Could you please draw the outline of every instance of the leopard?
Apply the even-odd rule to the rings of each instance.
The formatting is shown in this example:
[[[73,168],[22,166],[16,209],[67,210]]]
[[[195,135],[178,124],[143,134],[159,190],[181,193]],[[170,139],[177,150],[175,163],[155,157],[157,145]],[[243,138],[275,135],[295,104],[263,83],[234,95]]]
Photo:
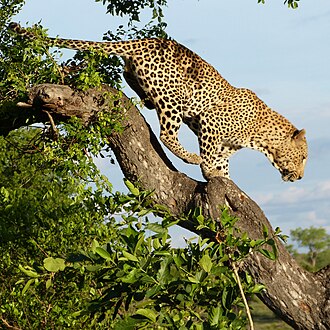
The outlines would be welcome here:
[[[298,129],[286,118],[266,105],[254,92],[248,89],[234,87],[211,65],[194,52],[183,45],[171,39],[159,38],[150,38],[120,41],[90,41],[47,37],[46,42],[55,47],[84,51],[93,49],[101,51],[106,54],[120,56],[124,61],[123,76],[127,83],[136,93],[148,109],[156,109],[160,127],[160,139],[169,150],[186,163],[200,165],[203,176],[207,181],[219,176],[230,179],[229,168],[229,158],[241,148],[249,148],[263,153],[280,173],[283,181],[295,182],[303,177],[308,153],[305,129]],[[186,124],[197,137],[199,145],[199,155],[186,150],[178,140],[178,133],[182,124]],[[8,27],[17,34],[29,38],[35,38],[34,34],[13,21]]]

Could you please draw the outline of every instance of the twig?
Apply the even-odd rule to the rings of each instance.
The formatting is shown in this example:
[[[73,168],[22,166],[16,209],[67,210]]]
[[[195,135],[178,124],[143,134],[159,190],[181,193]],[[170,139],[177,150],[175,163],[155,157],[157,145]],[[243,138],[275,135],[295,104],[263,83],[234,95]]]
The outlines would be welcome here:
[[[59,134],[56,126],[52,116],[51,115],[48,111],[44,110],[44,111],[47,115],[49,119],[54,135],[55,139],[57,139]]]
[[[16,104],[18,107],[25,108],[32,108],[33,107],[32,104],[30,104],[23,102],[19,102]]]
[[[37,242],[37,241],[31,238],[30,241],[37,246],[42,253],[47,257],[49,257],[49,256],[44,250]]]
[[[21,330],[21,329],[15,326],[11,326],[5,319],[2,318],[0,319],[7,328],[7,329],[16,330]]]
[[[233,269],[234,274],[239,287],[240,291],[245,307],[247,316],[249,321],[250,329],[250,330],[254,330],[254,326],[248,303],[246,299],[246,298],[241,282],[238,272],[237,268],[234,262],[232,262],[231,265]]]

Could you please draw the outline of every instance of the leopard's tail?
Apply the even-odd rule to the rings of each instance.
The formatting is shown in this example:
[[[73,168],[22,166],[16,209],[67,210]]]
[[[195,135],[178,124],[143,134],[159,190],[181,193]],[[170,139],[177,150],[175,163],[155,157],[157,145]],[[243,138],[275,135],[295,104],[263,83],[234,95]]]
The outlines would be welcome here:
[[[47,37],[42,39],[49,45],[61,48],[66,48],[76,50],[100,50],[106,53],[121,56],[128,56],[134,53],[135,45],[136,41],[103,42],[86,41],[82,40],[67,39]],[[37,36],[31,32],[21,27],[19,23],[11,22],[8,27],[17,34],[21,36],[32,40],[37,38]]]

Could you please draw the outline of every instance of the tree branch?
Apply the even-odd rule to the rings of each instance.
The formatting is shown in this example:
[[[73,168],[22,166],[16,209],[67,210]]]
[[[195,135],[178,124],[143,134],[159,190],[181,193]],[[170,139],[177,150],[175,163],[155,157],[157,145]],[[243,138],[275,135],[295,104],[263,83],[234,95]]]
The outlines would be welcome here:
[[[215,178],[207,182],[198,182],[177,171],[166,156],[156,138],[140,113],[124,95],[121,100],[126,109],[124,125],[126,130],[121,134],[112,134],[109,138],[109,143],[125,176],[132,181],[138,180],[145,190],[154,190],[154,202],[168,207],[173,215],[179,216],[197,207],[201,207],[205,216],[220,219],[220,206],[227,205],[233,215],[237,216],[240,220],[236,224],[242,232],[247,232],[249,236],[254,239],[262,237],[262,226],[265,225],[273,233],[271,226],[264,214],[257,204],[253,201],[230,180],[222,178]],[[276,239],[279,255],[275,262],[271,261],[259,254],[253,254],[243,266],[253,277],[255,282],[265,284],[268,290],[261,294],[262,301],[285,321],[295,329],[313,330],[325,330],[329,328],[330,316],[330,266],[315,274],[303,270],[290,255],[280,241]],[[36,113],[42,113],[43,108],[52,114],[52,118],[76,116],[81,118],[86,124],[93,119],[98,111],[107,111],[106,106],[107,102],[100,102],[105,90],[91,90],[85,93],[76,93],[66,86],[43,84],[31,89],[28,104],[32,105]],[[214,233],[210,231],[198,232],[194,223],[189,221],[182,221],[179,225],[200,235],[211,237]],[[110,91],[116,94],[116,90],[105,87],[106,91]]]

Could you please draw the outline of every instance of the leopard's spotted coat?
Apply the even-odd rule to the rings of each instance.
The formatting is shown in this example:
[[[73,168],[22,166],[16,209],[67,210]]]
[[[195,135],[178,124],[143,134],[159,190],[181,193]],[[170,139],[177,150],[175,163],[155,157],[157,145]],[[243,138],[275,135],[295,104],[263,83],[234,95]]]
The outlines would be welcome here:
[[[298,130],[285,118],[271,109],[251,91],[247,89],[236,88],[229,84],[214,68],[193,52],[175,41],[162,39],[147,39],[117,42],[93,42],[67,39],[49,38],[48,41],[55,46],[79,50],[100,49],[107,53],[122,56],[126,62],[124,76],[129,85],[135,90],[148,108],[156,108],[160,124],[160,139],[173,153],[187,163],[200,164],[204,177],[208,179],[218,176],[229,177],[229,171],[228,160],[231,155],[243,147],[251,148],[263,152],[280,172],[284,181],[293,181],[302,178],[307,157],[307,144],[304,130]],[[178,140],[178,132],[182,123],[186,123],[198,137],[200,149],[200,155],[187,152]],[[22,28],[16,23],[11,23],[10,28],[19,34],[32,38],[31,33]]]

